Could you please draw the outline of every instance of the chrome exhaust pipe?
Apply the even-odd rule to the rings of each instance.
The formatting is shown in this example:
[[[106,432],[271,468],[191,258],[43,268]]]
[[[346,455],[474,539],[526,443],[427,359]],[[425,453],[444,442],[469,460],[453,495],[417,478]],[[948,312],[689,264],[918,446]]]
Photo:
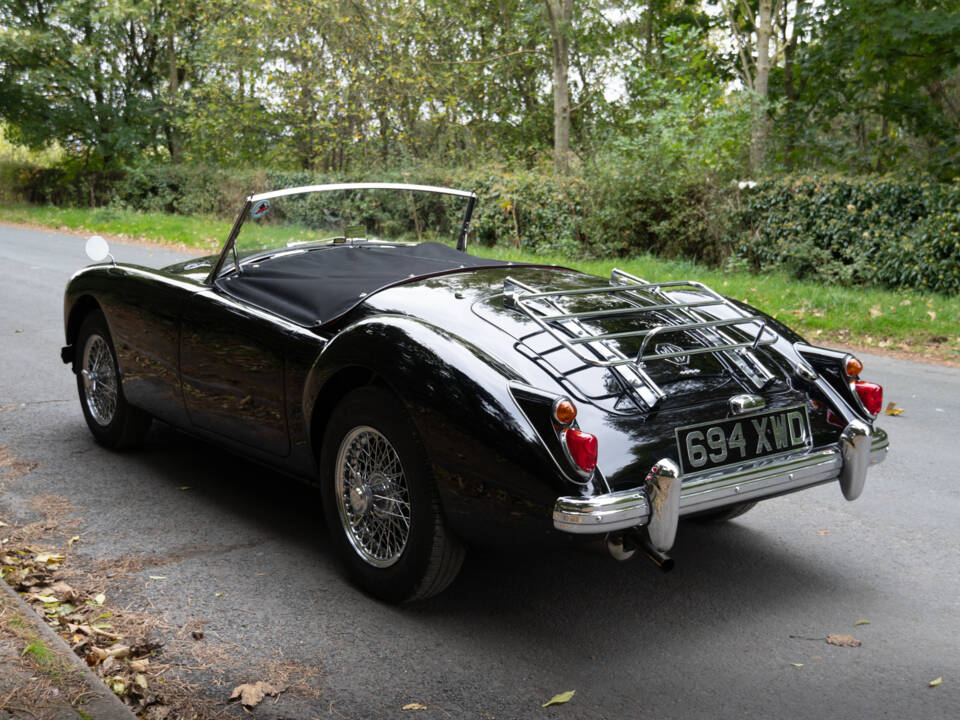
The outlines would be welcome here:
[[[658,550],[647,543],[644,542],[641,549],[649,560],[664,573],[670,572],[674,567],[675,563],[672,557]]]
[[[654,547],[647,538],[643,530],[633,530],[621,535],[612,535],[607,538],[606,544],[609,555],[620,562],[631,560],[639,550],[657,567],[663,572],[670,572],[674,567],[674,561],[670,556]]]

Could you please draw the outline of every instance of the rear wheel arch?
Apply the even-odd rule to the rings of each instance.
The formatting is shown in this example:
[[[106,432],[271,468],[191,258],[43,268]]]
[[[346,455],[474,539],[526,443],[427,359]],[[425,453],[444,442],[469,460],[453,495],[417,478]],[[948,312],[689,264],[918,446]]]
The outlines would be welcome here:
[[[319,462],[324,434],[334,410],[346,395],[359,388],[369,386],[377,386],[389,391],[400,399],[396,392],[372,369],[356,365],[342,367],[326,379],[314,396],[310,412],[310,439],[315,459]]]

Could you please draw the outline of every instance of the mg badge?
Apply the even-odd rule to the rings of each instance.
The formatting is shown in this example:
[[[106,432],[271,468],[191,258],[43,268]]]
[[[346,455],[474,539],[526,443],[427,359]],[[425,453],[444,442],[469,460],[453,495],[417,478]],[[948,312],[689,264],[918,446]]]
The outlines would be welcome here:
[[[666,355],[676,353],[683,353],[684,349],[677,345],[670,343],[660,343],[655,345],[654,350],[657,355]],[[690,358],[688,354],[681,354],[670,357],[663,358],[668,362],[681,367],[689,364]]]

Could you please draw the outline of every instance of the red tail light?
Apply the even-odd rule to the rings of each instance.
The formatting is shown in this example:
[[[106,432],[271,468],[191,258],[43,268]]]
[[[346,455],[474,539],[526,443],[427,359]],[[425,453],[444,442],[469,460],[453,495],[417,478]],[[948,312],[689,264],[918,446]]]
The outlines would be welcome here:
[[[860,381],[854,381],[854,388],[862,403],[867,412],[874,416],[879,414],[883,406],[883,392],[882,388],[879,384]]]
[[[565,444],[574,463],[583,471],[589,473],[596,469],[598,454],[598,441],[594,435],[574,429],[565,429],[564,434]]]

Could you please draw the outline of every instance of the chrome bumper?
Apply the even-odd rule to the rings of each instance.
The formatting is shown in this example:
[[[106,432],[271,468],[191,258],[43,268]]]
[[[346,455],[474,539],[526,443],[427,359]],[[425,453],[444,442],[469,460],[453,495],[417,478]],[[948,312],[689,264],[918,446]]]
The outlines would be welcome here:
[[[831,481],[839,481],[845,497],[852,501],[861,493],[869,465],[879,463],[886,457],[889,441],[886,431],[855,421],[846,426],[837,445],[814,451],[766,459],[746,465],[682,477],[675,464],[668,460],[659,461],[640,487],[588,497],[559,497],[555,503],[553,519],[555,529],[574,534],[601,534],[637,527],[646,527],[653,546],[664,552],[672,546],[677,521],[680,516],[791,492]],[[675,473],[672,483],[662,476]],[[680,484],[680,493],[672,492]]]

